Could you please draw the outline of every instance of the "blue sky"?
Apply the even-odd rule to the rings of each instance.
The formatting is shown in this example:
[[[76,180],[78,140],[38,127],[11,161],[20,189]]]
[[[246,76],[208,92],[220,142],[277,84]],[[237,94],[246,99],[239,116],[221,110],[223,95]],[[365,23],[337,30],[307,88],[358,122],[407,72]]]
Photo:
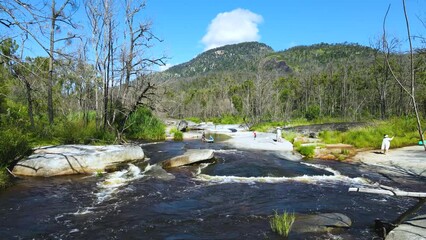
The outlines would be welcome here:
[[[170,66],[187,62],[208,49],[224,45],[250,41],[257,41],[267,44],[277,51],[300,45],[310,45],[320,43],[357,43],[362,45],[369,46],[380,38],[383,32],[382,28],[383,18],[390,3],[391,7],[386,24],[386,30],[389,38],[396,37],[401,40],[400,51],[408,51],[406,28],[402,7],[402,0],[146,0],[146,7],[142,12],[140,22],[151,20],[154,34],[165,41],[158,43],[146,53],[157,58],[164,54],[168,57],[167,66],[153,70],[163,70]],[[406,0],[412,35],[416,35],[426,37],[426,0]],[[84,0],[76,0],[80,3],[80,7],[75,18],[80,27],[78,30],[91,37],[90,29],[84,9]],[[48,54],[30,39],[26,44],[25,55],[32,56],[44,56]],[[117,17],[117,21],[123,21],[124,0],[114,0]],[[417,39],[414,46],[426,47],[426,43],[422,43]],[[7,37],[9,29],[0,28],[3,32]],[[123,42],[124,35],[118,36]],[[67,34],[67,29],[63,29],[63,34]],[[29,0],[31,4],[39,1]],[[117,30],[118,35],[124,30]],[[48,46],[47,37],[44,43]],[[144,0],[132,0],[136,2]],[[424,24],[419,19],[423,20]]]
[[[386,30],[389,36],[394,36],[406,41],[406,30],[401,0],[277,0],[148,0],[145,16],[153,21],[154,32],[165,41],[155,47],[155,51],[162,51],[170,57],[168,64],[173,66],[190,60],[209,48],[235,43],[249,41],[259,41],[271,46],[275,51],[284,50],[297,45],[309,45],[323,42],[328,43],[338,43],[349,42],[368,46],[381,36],[383,19],[389,3],[391,7],[386,24]],[[406,0],[412,35],[426,35],[426,27],[420,22],[419,18],[426,22],[426,0]],[[402,52],[408,49],[406,42],[401,47]]]

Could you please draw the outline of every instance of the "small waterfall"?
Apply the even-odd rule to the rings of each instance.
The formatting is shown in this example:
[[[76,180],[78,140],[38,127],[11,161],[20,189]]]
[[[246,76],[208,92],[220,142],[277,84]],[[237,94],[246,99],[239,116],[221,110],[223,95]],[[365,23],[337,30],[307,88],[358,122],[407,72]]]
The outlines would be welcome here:
[[[104,180],[98,183],[99,192],[95,193],[97,199],[97,203],[101,203],[109,199],[115,195],[119,192],[123,190],[123,187],[127,185],[131,182],[137,179],[144,177],[143,172],[141,175],[141,169],[133,164],[129,164],[127,169],[122,170],[107,174]],[[147,167],[148,168],[149,164]]]
[[[249,184],[260,183],[269,183],[292,182],[290,181],[299,182],[313,184],[325,182],[328,183],[347,183],[353,186],[360,186],[371,185],[370,181],[364,178],[360,177],[353,178],[343,175],[338,171],[326,166],[307,163],[301,163],[307,166],[324,170],[328,172],[332,173],[332,175],[307,175],[292,177],[251,177],[229,176],[213,176],[205,174],[201,174],[201,167],[199,173],[196,177],[197,180],[207,182],[218,184],[229,183],[245,183]]]

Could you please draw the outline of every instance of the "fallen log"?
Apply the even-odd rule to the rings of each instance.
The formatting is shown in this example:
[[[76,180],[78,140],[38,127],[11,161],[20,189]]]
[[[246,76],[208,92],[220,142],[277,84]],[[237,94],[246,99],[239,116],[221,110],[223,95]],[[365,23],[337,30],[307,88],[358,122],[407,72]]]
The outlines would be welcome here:
[[[426,193],[424,192],[409,192],[393,189],[386,187],[386,189],[381,189],[361,188],[349,188],[349,192],[360,192],[364,193],[381,194],[394,196],[407,197],[422,198],[426,198]]]

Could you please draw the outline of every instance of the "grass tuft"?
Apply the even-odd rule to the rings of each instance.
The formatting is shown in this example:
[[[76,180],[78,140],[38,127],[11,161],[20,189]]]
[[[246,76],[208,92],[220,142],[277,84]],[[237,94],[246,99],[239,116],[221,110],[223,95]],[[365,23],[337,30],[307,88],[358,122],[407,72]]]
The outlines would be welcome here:
[[[270,220],[270,225],[272,230],[280,235],[286,238],[289,234],[293,224],[295,220],[295,214],[293,213],[289,213],[285,211],[284,212],[283,214],[277,214],[279,213],[275,209],[274,213],[274,215]]]

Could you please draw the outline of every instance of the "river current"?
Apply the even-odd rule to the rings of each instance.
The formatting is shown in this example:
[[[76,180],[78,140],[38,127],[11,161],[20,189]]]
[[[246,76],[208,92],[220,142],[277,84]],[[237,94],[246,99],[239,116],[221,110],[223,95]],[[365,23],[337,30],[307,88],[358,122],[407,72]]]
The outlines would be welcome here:
[[[379,239],[373,229],[375,219],[390,221],[394,220],[410,206],[417,202],[413,199],[389,196],[347,192],[349,187],[368,187],[379,183],[408,191],[426,191],[424,183],[413,181],[396,183],[380,175],[356,165],[333,161],[310,160],[297,162],[287,160],[271,152],[238,150],[220,143],[209,144],[195,141],[144,144],[143,148],[148,159],[142,164],[130,164],[127,169],[98,176],[69,176],[49,178],[21,178],[16,185],[0,193],[0,239],[283,239],[269,227],[269,218],[276,211],[281,212],[285,211],[300,214],[341,213],[347,215],[352,221],[352,227],[336,231],[321,233],[311,233],[291,232],[288,239]],[[216,162],[212,163],[204,163],[165,171],[158,165],[162,161],[182,154],[188,149],[199,149],[202,148],[215,149]],[[426,213],[424,208],[419,213]]]

